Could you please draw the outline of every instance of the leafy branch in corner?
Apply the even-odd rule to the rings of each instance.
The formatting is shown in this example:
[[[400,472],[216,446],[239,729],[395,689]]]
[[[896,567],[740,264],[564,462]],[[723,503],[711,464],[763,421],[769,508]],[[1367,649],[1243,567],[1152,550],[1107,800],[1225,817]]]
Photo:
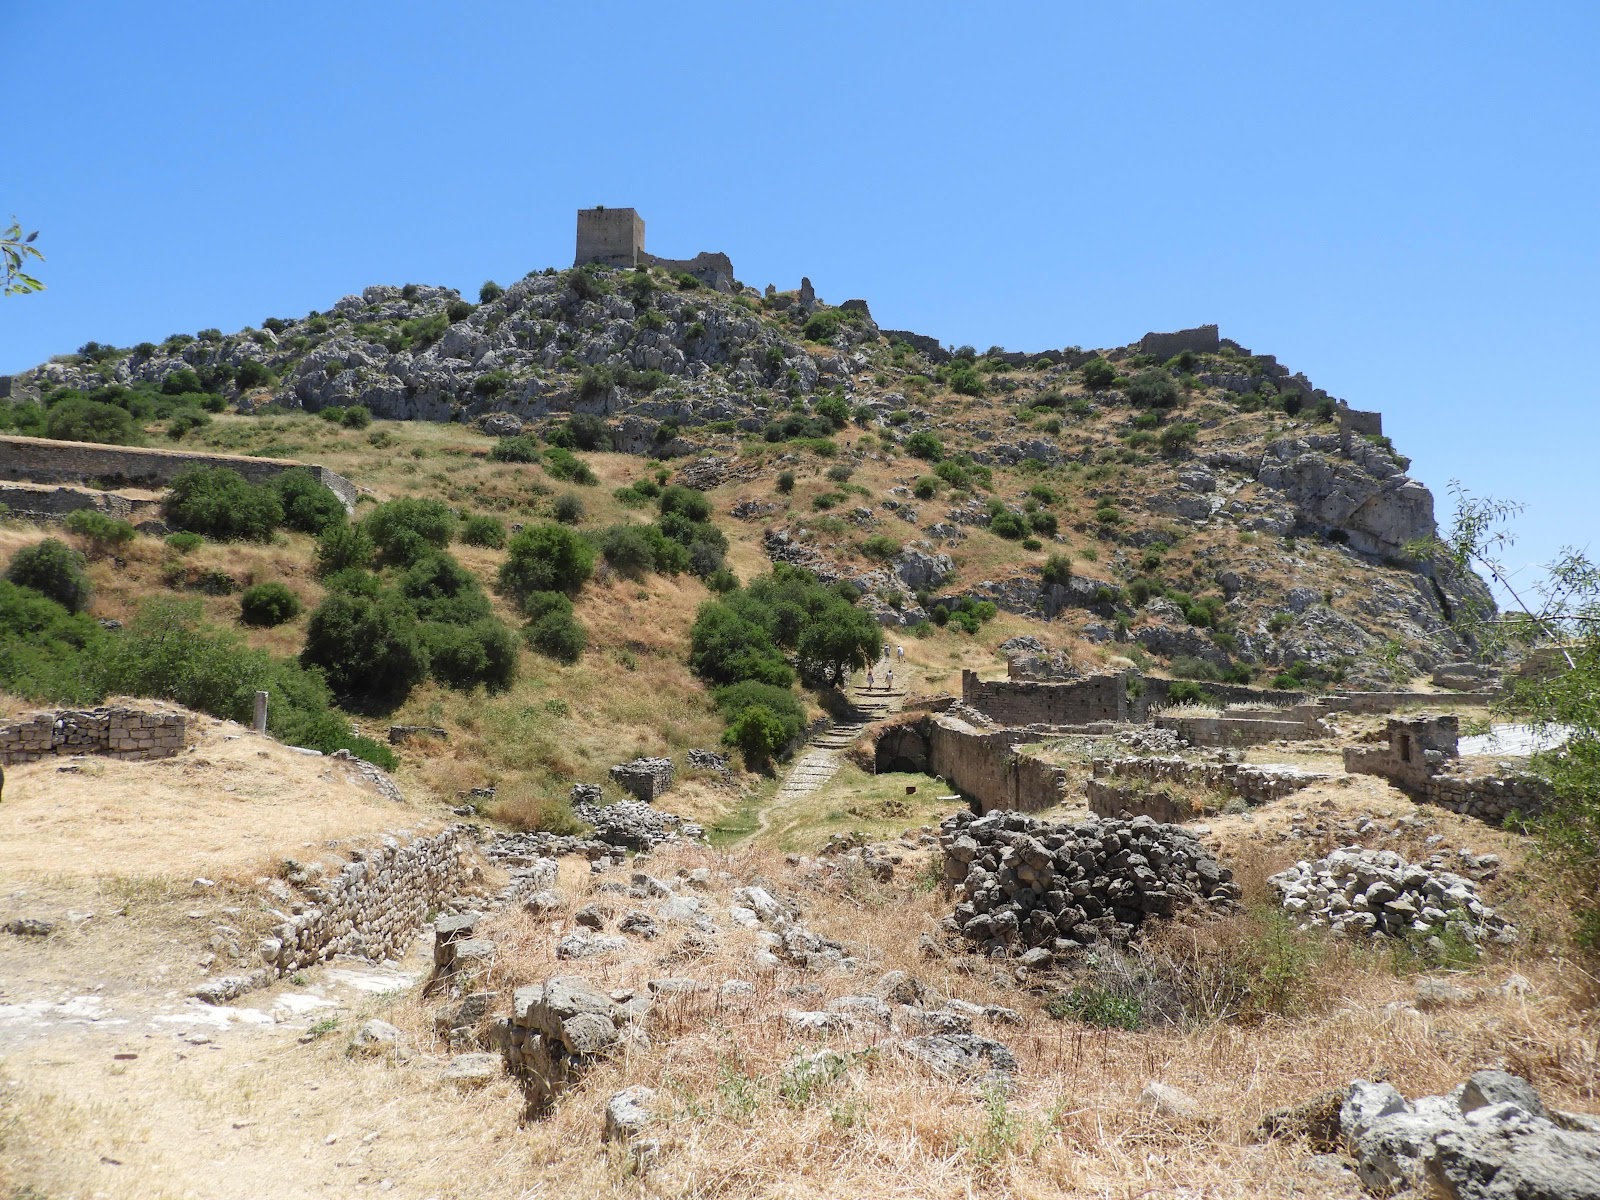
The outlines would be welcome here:
[[[45,286],[41,281],[24,270],[30,259],[44,260],[44,256],[33,244],[38,235],[37,230],[24,234],[22,227],[13,215],[11,223],[0,236],[0,288],[0,294],[9,295],[24,294],[44,290]]]

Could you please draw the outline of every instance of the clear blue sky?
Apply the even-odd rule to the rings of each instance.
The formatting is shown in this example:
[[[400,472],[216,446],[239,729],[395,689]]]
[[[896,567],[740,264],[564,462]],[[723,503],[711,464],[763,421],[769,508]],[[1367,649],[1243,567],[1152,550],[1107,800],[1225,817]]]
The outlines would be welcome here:
[[[430,282],[463,289],[571,260],[576,207],[636,206],[656,254],[725,250],[745,283],[791,287],[808,274],[825,300],[865,297],[880,323],[984,347],[1104,346],[1207,320],[1361,408],[1381,409],[1387,430],[1442,500],[1447,480],[1529,504],[1516,557],[1538,562],[1566,543],[1587,544],[1600,503],[1600,392],[1594,360],[1599,349],[1600,5],[1471,3],[755,4],[491,3],[65,4],[7,0],[10,136],[0,209],[43,231],[45,294],[0,300],[0,372],[18,370],[92,339],[122,344],[320,309],[369,283]]]

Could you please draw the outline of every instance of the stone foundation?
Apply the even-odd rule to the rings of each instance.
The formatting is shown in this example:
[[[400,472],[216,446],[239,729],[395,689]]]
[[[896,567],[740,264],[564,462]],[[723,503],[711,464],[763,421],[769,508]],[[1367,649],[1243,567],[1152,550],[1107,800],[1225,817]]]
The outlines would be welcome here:
[[[91,710],[66,710],[38,712],[18,721],[0,727],[0,765],[34,761],[52,755],[104,754],[119,759],[144,760],[170,757],[183,751],[186,745],[187,717],[182,711],[104,707]]]

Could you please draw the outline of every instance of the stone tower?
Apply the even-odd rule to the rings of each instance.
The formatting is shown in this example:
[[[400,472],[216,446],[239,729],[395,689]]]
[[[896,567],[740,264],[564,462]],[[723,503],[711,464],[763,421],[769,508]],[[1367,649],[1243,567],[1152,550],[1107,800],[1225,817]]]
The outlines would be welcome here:
[[[596,263],[614,267],[637,267],[644,257],[645,224],[633,208],[610,209],[599,206],[586,210],[578,210],[575,266]]]

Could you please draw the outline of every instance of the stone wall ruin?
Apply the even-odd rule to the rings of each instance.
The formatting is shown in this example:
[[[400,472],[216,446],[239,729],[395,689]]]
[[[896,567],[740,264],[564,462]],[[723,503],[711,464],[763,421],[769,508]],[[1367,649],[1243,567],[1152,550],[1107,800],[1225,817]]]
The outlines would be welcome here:
[[[161,709],[139,709],[118,706],[83,710],[41,711],[0,727],[0,765],[29,762],[53,755],[104,754],[118,759],[145,760],[169,757],[182,752],[186,746],[187,716],[180,711]]]

